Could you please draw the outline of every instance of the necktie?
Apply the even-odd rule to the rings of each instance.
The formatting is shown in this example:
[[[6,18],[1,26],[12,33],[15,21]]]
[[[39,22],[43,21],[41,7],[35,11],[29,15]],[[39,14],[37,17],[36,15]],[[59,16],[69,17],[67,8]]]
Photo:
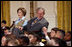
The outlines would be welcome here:
[[[33,24],[37,23],[38,19],[36,19],[36,21],[35,19],[33,23],[32,21],[32,25],[35,25]]]

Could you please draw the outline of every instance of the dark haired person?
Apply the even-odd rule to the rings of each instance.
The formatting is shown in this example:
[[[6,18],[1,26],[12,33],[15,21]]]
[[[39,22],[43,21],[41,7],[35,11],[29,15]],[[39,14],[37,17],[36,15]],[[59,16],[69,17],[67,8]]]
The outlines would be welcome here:
[[[44,45],[41,41],[39,36],[33,32],[29,33],[28,37],[30,42],[28,46],[44,46]]]
[[[25,17],[26,15],[26,9],[22,7],[20,8],[18,8],[17,12],[19,19],[14,22],[14,26],[12,28],[12,33],[16,35],[17,37],[21,34],[24,32],[20,30],[19,27],[23,27],[23,26],[27,25],[27,21]]]
[[[50,37],[55,37],[55,35],[59,29],[56,27],[55,27],[51,29]]]
[[[4,29],[6,25],[6,21],[4,20],[2,20],[1,25],[2,29]]]
[[[28,46],[30,41],[29,42],[29,38],[25,36],[20,36],[22,37],[18,38],[19,43],[20,41],[20,46]]]
[[[4,20],[2,20],[1,25],[1,39],[3,35],[4,37],[4,30],[6,27],[6,21]]]

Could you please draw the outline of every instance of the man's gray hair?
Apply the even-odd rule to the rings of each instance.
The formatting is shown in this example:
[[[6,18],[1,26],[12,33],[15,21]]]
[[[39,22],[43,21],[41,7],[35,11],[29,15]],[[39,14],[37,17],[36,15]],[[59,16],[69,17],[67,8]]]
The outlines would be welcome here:
[[[36,9],[36,14],[38,11],[38,10],[42,9],[44,14],[45,14],[45,9],[41,7],[40,7]]]

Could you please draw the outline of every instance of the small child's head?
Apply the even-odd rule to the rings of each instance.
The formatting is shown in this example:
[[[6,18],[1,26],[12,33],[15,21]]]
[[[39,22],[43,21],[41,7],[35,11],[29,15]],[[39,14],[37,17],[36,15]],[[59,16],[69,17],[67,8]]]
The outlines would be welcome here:
[[[40,39],[38,35],[32,32],[32,33],[29,34],[29,37],[30,43],[34,43],[38,41],[40,41]]]
[[[69,30],[65,35],[64,40],[69,41],[71,40],[71,32]]]
[[[52,39],[51,37],[51,42],[52,46],[67,46],[66,42],[64,40],[54,37]]]
[[[55,37],[55,35],[59,29],[57,28],[52,28],[51,31],[50,35],[51,37]]]
[[[6,21],[4,20],[3,19],[1,23],[1,27],[7,26],[6,25]]]

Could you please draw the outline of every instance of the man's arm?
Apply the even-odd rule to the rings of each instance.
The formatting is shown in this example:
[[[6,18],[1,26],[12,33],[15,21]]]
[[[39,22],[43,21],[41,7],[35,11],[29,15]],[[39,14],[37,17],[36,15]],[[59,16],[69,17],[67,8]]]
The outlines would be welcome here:
[[[49,43],[50,45],[51,41],[48,35],[47,34],[47,28],[45,27],[43,27],[42,30],[45,35],[45,37],[48,43]]]

